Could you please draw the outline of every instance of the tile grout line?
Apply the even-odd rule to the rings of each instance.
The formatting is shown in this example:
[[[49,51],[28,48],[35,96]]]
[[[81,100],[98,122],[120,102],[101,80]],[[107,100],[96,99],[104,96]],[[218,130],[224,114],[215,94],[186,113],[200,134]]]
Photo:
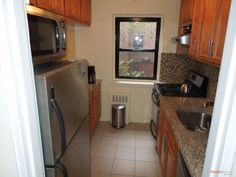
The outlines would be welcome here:
[[[138,136],[137,132],[140,131],[148,131],[148,129],[142,129],[142,127],[137,129],[136,125],[133,130],[133,128],[129,129],[125,129],[129,131],[131,131],[129,130],[134,131],[134,142],[135,140],[134,149],[134,168],[133,175],[134,173],[133,177],[136,176],[135,172],[137,168],[136,162],[138,162],[136,154],[137,154],[137,143],[138,137],[136,136]],[[116,175],[118,174],[113,174],[113,170],[115,163],[116,159],[117,160],[116,156],[117,157],[119,145],[119,140],[116,144],[115,149],[115,153],[113,158],[112,165],[111,174],[106,174],[109,175],[111,177],[113,176],[111,175]],[[105,132],[106,128],[109,132],[109,126],[108,128],[109,124],[105,125],[103,129],[102,138],[100,138],[100,142],[99,145],[101,145],[101,139],[104,138],[105,134]],[[94,157],[93,155],[93,161],[95,156],[96,158],[96,156],[98,152],[98,148],[97,147]],[[132,161],[129,159],[117,159],[119,160],[123,160],[130,161],[128,160]],[[155,164],[157,164],[157,160],[155,157]],[[133,148],[131,147],[120,147],[123,148]],[[115,132],[119,134],[117,135],[122,135],[118,133],[122,133],[120,132]],[[147,160],[147,161],[144,162],[152,162]],[[146,134],[143,139],[145,140],[145,139]],[[158,172],[156,170],[156,172],[158,176]],[[145,148],[140,148],[143,149],[147,149]],[[124,175],[122,176],[126,176],[128,175]],[[157,168],[156,168],[157,170],[159,169]],[[154,145],[155,147],[155,144]],[[141,161],[142,163],[142,160]]]

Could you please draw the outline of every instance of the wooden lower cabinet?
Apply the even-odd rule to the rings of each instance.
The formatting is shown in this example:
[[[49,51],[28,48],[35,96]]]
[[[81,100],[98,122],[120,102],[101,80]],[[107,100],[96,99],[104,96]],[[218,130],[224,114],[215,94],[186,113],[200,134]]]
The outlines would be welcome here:
[[[176,154],[173,149],[172,150],[170,146],[168,146],[168,153],[167,158],[166,173],[165,177],[176,177],[176,172],[177,162],[177,158]]]
[[[161,110],[160,109],[159,122],[159,135],[157,139],[157,145],[158,151],[161,167],[163,177],[176,177],[176,171],[178,156],[178,150],[179,152],[178,146],[174,138],[174,136],[171,128],[167,120],[166,119],[164,112]]]
[[[99,122],[101,115],[101,81],[99,80],[95,82],[97,83],[95,84],[89,85],[89,125],[90,137],[93,134]]]

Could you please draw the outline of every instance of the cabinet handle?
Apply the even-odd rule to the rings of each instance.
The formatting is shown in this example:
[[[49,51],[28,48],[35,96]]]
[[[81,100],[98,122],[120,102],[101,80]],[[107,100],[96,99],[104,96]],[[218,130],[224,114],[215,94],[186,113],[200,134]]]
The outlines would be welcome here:
[[[208,56],[211,57],[212,57],[213,53],[214,41],[213,40],[209,40],[208,43]]]
[[[215,41],[211,40],[210,53],[211,58],[213,55],[214,43],[214,42]]]
[[[210,56],[211,44],[211,40],[209,40],[208,43],[208,56]]]
[[[196,55],[197,49],[197,40],[195,38],[194,43],[194,52]]]

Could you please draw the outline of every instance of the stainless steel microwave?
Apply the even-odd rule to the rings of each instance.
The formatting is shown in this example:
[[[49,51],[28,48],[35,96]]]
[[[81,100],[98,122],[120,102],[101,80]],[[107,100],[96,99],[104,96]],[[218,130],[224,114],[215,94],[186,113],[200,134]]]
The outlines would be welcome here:
[[[52,60],[59,59],[65,56],[66,54],[66,30],[64,21],[63,16],[58,15],[41,9],[33,6],[28,5],[27,8],[27,13],[29,29],[30,40],[31,50],[33,60],[33,64],[36,65],[44,63]]]

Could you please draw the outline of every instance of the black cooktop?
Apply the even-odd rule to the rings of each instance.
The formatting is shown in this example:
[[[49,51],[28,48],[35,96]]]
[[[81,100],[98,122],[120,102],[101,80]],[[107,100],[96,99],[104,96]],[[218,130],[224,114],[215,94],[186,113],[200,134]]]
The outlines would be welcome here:
[[[205,94],[200,93],[199,91],[193,88],[191,89],[189,93],[182,93],[180,90],[180,89],[182,85],[183,84],[171,84],[155,83],[154,86],[154,92],[158,92],[156,93],[163,96],[172,96],[189,97],[205,97]]]
[[[180,84],[162,83],[155,83],[154,86],[153,90],[156,94],[166,96],[171,96],[190,97],[206,97],[207,93],[207,88],[208,78],[199,74],[194,71],[190,70],[188,76],[185,81],[185,83]],[[188,84],[190,87],[190,89],[188,93],[185,93],[181,92],[181,86],[184,84]]]

